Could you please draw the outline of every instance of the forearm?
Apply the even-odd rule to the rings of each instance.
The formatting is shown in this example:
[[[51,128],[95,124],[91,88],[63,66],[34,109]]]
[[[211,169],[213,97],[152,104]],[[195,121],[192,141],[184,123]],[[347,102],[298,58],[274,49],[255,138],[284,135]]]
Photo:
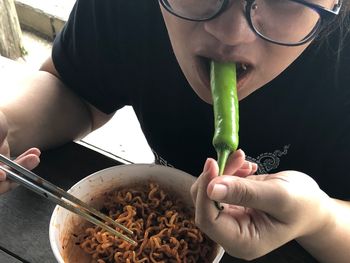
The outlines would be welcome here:
[[[50,73],[43,71],[39,71],[34,75],[21,83],[25,87],[20,89],[16,97],[0,105],[0,109],[4,114],[7,120],[9,127],[8,139],[10,146],[12,155],[16,155],[33,146],[44,149],[50,147],[78,138],[88,133],[91,129],[91,114],[86,104],[75,96],[70,90],[65,87],[59,79]]]
[[[320,231],[311,235],[299,238],[297,241],[312,255],[320,262],[325,263],[345,263],[349,262],[350,254],[350,202],[342,201],[333,199],[330,208],[330,215],[332,219],[330,220],[329,224]]]

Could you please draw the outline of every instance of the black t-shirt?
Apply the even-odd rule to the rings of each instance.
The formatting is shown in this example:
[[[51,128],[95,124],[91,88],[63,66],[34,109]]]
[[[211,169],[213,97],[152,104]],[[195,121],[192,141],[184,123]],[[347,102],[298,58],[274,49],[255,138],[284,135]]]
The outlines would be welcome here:
[[[67,86],[90,103],[105,113],[111,113],[126,105],[132,105],[136,113],[149,144],[161,162],[183,170],[198,176],[207,157],[217,157],[211,143],[213,132],[213,117],[212,106],[200,100],[188,84],[174,56],[163,20],[160,13],[158,1],[120,0],[78,0],[64,29],[56,38],[53,49],[53,60],[56,68]],[[341,54],[339,68],[335,67],[336,55],[332,47],[337,46],[338,36],[336,31],[329,45],[311,46],[289,67],[278,77],[240,102],[240,146],[246,153],[249,159],[259,164],[259,173],[271,173],[288,169],[302,171],[313,177],[330,196],[343,199],[350,199],[350,172],[347,168],[350,156],[350,93],[349,89],[350,75],[347,71],[350,64],[350,47],[348,41]]]

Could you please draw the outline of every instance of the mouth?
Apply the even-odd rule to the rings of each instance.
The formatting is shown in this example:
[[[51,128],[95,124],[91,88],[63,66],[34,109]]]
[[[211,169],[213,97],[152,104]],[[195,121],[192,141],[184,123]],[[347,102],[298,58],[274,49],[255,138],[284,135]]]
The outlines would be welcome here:
[[[236,63],[236,67],[237,83],[237,88],[239,89],[243,84],[246,80],[248,76],[252,69],[252,66],[246,63]]]
[[[253,67],[249,63],[243,62],[235,61],[236,67],[236,72],[237,90],[241,89],[244,83],[248,79],[249,73],[251,73]],[[211,59],[204,57],[200,57],[203,71],[200,77],[205,78],[205,79],[204,83],[208,83],[209,88],[210,86],[210,63]]]

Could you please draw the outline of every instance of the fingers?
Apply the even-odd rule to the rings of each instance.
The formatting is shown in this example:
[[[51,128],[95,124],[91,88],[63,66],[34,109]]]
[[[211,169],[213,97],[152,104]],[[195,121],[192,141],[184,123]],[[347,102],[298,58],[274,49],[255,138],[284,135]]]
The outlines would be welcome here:
[[[237,170],[234,174],[235,176],[244,177],[255,174],[258,168],[258,165],[255,163],[247,161],[245,161],[241,168]]]
[[[31,170],[35,168],[39,165],[40,161],[40,159],[38,155],[34,154],[29,154],[27,155],[22,157],[18,159],[16,159],[16,162],[20,165],[28,169],[29,170]]]
[[[225,168],[224,173],[225,174],[229,175],[233,175],[241,177],[245,177],[253,174],[257,171],[258,167],[257,164],[250,162],[245,160],[245,153],[240,149],[230,155]],[[195,204],[196,195],[198,188],[198,183],[199,185],[198,179],[193,185],[191,189],[191,194],[193,203]],[[208,169],[207,165],[215,165],[217,166],[216,162],[214,159],[208,158],[205,164],[203,171],[203,173]],[[211,176],[213,178],[219,174],[215,174]],[[215,164],[211,164],[212,160]]]
[[[224,203],[258,209],[273,215],[277,215],[278,211],[283,208],[284,201],[286,197],[286,193],[284,189],[280,184],[263,180],[264,175],[261,175],[261,178],[256,178],[260,176],[253,176],[245,178],[235,177],[237,176],[223,176],[215,178],[209,183],[207,191],[209,197],[214,200]]]
[[[245,160],[246,157],[244,152],[240,149],[239,149],[229,156],[226,166],[224,170],[224,174],[229,175],[234,175],[242,177],[246,177],[246,176],[254,174],[257,171],[258,167],[256,163],[250,162]]]
[[[195,217],[196,222],[209,222],[213,220],[217,217],[219,211],[215,206],[213,201],[209,197],[207,194],[207,187],[210,181],[213,180],[218,173],[219,168],[215,160],[209,158],[206,163],[205,168],[202,174],[198,179],[198,183],[196,191],[195,202],[195,209],[196,219]],[[206,219],[209,218],[209,221]],[[204,227],[206,226],[201,226]]]
[[[17,157],[16,160],[20,159],[28,155],[32,154],[38,156],[40,156],[41,153],[39,149],[37,148],[31,148],[29,149]]]
[[[224,170],[224,174],[228,175],[235,174],[235,172],[243,166],[245,162],[245,153],[240,149],[230,155],[228,159]]]
[[[39,149],[35,148],[31,148],[19,156],[18,156],[15,161],[19,164],[30,170],[34,169],[40,162],[40,158],[39,158],[41,153]]]
[[[39,159],[40,154],[40,150],[36,148],[31,148],[19,156],[17,157],[15,161],[22,166],[30,170],[35,169],[33,168],[37,167],[40,162],[40,157]],[[11,181],[7,180],[6,179],[6,174],[2,171],[0,171],[0,194],[6,193],[7,192],[11,190],[17,186],[17,184]]]
[[[216,161],[212,159],[208,159],[202,174],[197,180],[195,186],[192,190],[193,199],[195,200],[195,222],[198,227],[203,231],[213,240],[218,243],[223,245],[232,244],[232,240],[237,240],[237,233],[239,233],[239,224],[237,224],[235,220],[231,218],[230,214],[226,213],[228,206],[225,205],[223,213],[219,211],[212,200],[208,197],[207,193],[207,189],[209,182],[213,180],[217,175],[219,170]]]
[[[16,158],[16,162],[23,161],[25,159],[36,156],[37,157],[39,157],[41,153],[39,149],[37,148],[31,148],[29,149],[20,155]]]
[[[41,153],[39,149],[35,148],[31,148],[19,156],[17,157],[15,161],[22,166],[30,170],[34,169],[40,162],[40,158],[39,157]],[[0,170],[0,182],[3,181],[5,181],[6,177],[6,173]]]
[[[212,165],[212,162],[216,163],[216,161],[214,159],[208,158],[205,163],[202,174],[201,174],[192,186],[191,189],[191,195],[193,203],[194,204],[196,204],[196,201],[198,189],[200,182],[200,181],[204,176],[203,174],[208,170],[210,165]],[[213,176],[212,178],[214,178]]]

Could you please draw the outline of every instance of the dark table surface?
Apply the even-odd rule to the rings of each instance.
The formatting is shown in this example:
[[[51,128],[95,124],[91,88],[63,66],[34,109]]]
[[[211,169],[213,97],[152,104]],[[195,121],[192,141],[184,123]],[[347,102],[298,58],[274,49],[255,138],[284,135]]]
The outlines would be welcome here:
[[[20,262],[41,263],[52,263],[56,262],[49,243],[49,225],[50,217],[55,205],[44,198],[22,187],[19,187],[14,190],[4,195],[0,196],[0,263],[16,263]],[[76,143],[70,143],[56,149],[43,152],[41,158],[41,163],[34,171],[41,176],[53,183],[67,190],[76,182],[90,174],[99,170],[116,165],[120,165],[121,163]],[[249,262],[262,263],[278,263],[317,262],[309,255],[295,242],[290,242],[284,246],[265,256],[256,260]],[[233,258],[225,254],[221,262],[247,262]]]

